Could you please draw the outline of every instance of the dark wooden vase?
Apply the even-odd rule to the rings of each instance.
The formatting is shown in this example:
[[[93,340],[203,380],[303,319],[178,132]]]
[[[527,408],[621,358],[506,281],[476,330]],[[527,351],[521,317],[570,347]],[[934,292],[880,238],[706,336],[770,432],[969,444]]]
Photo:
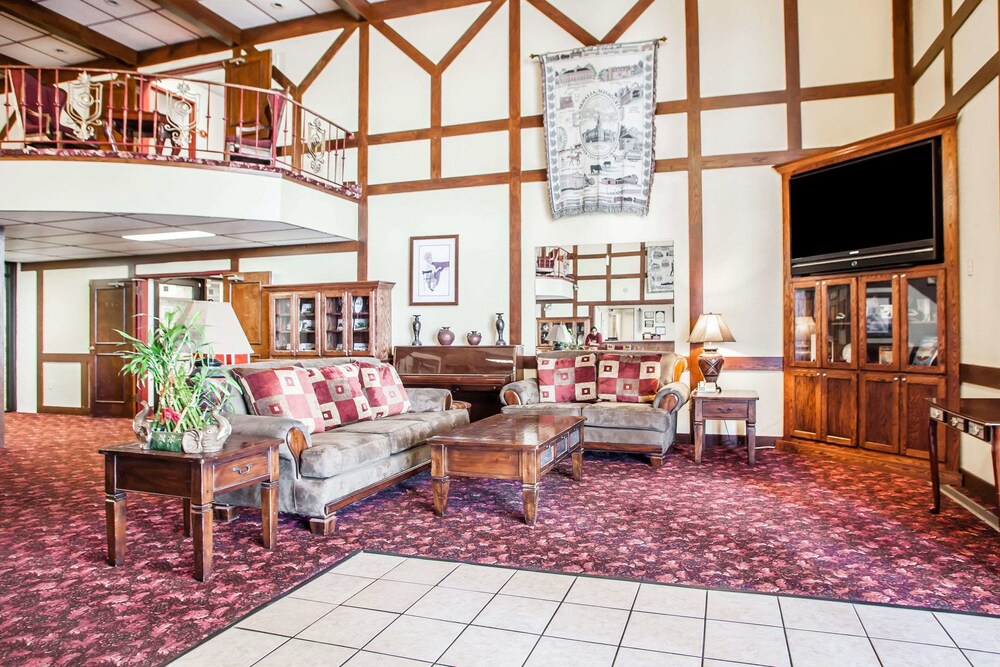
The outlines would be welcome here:
[[[449,327],[443,327],[438,331],[437,337],[439,344],[446,346],[450,346],[454,342],[455,338],[455,334],[451,331]]]

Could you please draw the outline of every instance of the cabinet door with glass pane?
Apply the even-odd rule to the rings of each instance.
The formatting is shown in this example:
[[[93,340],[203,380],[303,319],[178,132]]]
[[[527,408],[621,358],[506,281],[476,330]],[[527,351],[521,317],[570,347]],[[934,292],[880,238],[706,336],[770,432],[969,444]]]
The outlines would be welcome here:
[[[348,292],[346,297],[349,311],[350,329],[350,348],[349,353],[355,356],[363,356],[371,353],[372,343],[372,294],[370,290],[355,292]]]
[[[862,301],[859,311],[864,320],[860,324],[860,337],[858,355],[859,364],[862,369],[880,371],[893,371],[901,368],[898,350],[899,332],[899,274],[881,275],[862,277],[859,282],[859,297]]]
[[[825,337],[823,366],[829,368],[857,368],[857,360],[855,352],[857,346],[856,309],[856,280],[848,278],[844,279],[822,281],[823,298],[822,303],[824,337]]]
[[[271,332],[271,355],[276,356],[290,356],[294,354],[294,348],[295,338],[292,333],[295,326],[295,294],[274,293],[270,295],[271,301],[271,320],[270,324]]]
[[[821,298],[820,283],[814,280],[794,282],[792,288],[792,300],[793,304],[792,333],[791,337],[792,343],[791,358],[793,366],[818,367],[821,351],[819,333],[820,324],[819,313],[819,303]]]
[[[326,292],[321,295],[323,307],[322,323],[323,327],[323,355],[345,355],[349,353],[348,346],[349,332],[345,293],[340,291]]]
[[[295,348],[298,355],[306,356],[319,355],[319,328],[317,322],[319,315],[319,299],[317,294],[310,295],[299,295],[295,301],[297,319],[295,332],[296,342]]]
[[[946,339],[945,322],[945,297],[944,272],[940,270],[923,271],[915,270],[902,273],[900,277],[901,308],[900,313],[902,323],[900,351],[902,367],[905,371],[943,373],[945,366],[944,348]]]

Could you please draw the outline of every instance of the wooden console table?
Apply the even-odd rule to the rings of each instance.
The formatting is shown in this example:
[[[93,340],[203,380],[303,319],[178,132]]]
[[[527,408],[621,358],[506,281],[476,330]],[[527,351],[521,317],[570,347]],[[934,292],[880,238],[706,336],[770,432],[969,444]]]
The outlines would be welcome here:
[[[183,498],[183,524],[185,536],[193,536],[195,558],[194,573],[197,580],[204,581],[211,577],[213,546],[213,502],[216,493],[226,492],[261,483],[262,539],[265,549],[271,549],[276,542],[279,468],[278,451],[282,440],[232,434],[220,452],[200,454],[143,449],[136,443],[106,447],[99,450],[105,457],[106,517],[108,545],[108,563],[114,567],[124,564],[126,541],[126,491],[149,493]]]
[[[759,397],[756,391],[740,390],[723,390],[715,393],[703,393],[696,391],[691,394],[695,453],[695,462],[700,464],[704,445],[704,423],[706,419],[745,421],[746,427],[748,465],[755,466],[756,436],[756,405]]]
[[[974,437],[991,445],[994,479],[998,495],[998,508],[1000,508],[1000,452],[997,441],[1000,434],[1000,399],[970,398],[949,401],[929,397],[929,455],[933,500],[931,512],[937,514],[940,510],[940,492],[938,438],[938,425],[941,424]]]

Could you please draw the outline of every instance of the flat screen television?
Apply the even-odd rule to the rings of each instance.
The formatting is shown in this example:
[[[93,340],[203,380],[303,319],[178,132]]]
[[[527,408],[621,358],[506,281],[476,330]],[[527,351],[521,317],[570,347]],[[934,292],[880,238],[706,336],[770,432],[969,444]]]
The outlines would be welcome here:
[[[789,183],[789,232],[792,276],[873,269],[936,262],[941,260],[942,224],[940,138],[933,138],[792,176]]]

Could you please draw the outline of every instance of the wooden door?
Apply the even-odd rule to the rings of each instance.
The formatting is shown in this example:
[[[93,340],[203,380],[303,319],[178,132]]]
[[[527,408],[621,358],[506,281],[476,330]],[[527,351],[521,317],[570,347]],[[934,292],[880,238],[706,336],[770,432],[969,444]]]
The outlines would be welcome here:
[[[857,373],[849,371],[831,370],[822,372],[822,439],[828,443],[846,446],[857,446]]]
[[[236,127],[270,126],[268,99],[268,95],[238,88],[226,88],[226,136],[236,136]],[[239,58],[235,58],[225,63],[225,83],[270,90],[272,78],[271,50],[250,52]]]
[[[270,284],[271,272],[247,272],[226,276],[224,280],[224,299],[229,301],[253,350],[250,360],[256,360],[269,357],[270,353],[265,316],[265,298],[263,286]]]
[[[926,398],[946,398],[946,380],[942,376],[910,374],[902,376],[900,380],[901,396],[901,437],[902,451],[908,456],[929,459],[928,407]],[[939,461],[944,462],[946,458],[946,447],[939,446]]]
[[[860,447],[867,449],[890,453],[900,453],[899,433],[900,429],[900,375],[894,374],[862,373],[860,380]]]
[[[133,417],[136,411],[134,397],[135,383],[132,377],[120,375],[124,359],[119,355],[126,345],[117,329],[132,335],[136,335],[136,282],[127,280],[91,280],[91,311],[90,412],[93,417]]]
[[[795,369],[788,373],[789,386],[788,392],[791,403],[790,410],[788,414],[790,434],[794,437],[816,440],[820,439],[821,425],[821,403],[822,379],[819,372],[810,370],[803,370]]]

